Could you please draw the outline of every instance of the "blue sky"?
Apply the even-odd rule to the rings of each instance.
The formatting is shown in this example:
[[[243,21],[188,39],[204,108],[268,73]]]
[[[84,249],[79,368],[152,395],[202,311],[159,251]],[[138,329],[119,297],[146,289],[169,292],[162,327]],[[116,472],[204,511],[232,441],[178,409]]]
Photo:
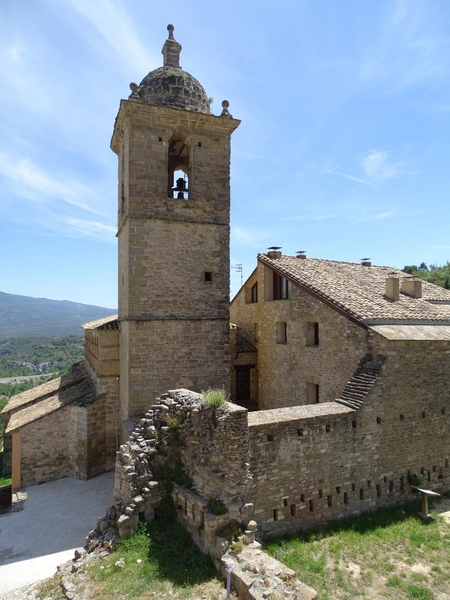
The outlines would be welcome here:
[[[215,2],[200,0],[160,2],[149,0],[2,0],[0,7],[0,220],[1,232],[0,291],[117,307],[117,257],[116,242],[117,158],[108,147],[120,100],[129,96],[129,86],[162,64],[161,48],[167,36],[166,24],[174,23],[176,40],[182,44],[181,65],[201,82],[213,100],[212,112],[219,115],[223,98],[230,100],[230,112],[242,122],[232,139],[232,265],[243,264],[244,279],[254,270],[256,254],[275,244],[287,255],[305,249],[308,256],[353,261],[369,256],[374,263],[399,267],[423,262],[441,265],[450,259],[449,155],[450,151],[450,5],[449,0],[256,0]],[[231,269],[232,293],[239,288],[240,275]]]

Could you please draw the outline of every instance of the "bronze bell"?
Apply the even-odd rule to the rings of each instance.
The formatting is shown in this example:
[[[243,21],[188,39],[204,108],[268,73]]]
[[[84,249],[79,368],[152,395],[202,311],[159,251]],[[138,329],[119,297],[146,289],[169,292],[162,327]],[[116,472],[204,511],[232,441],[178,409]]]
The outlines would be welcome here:
[[[184,199],[185,197],[184,193],[188,194],[188,189],[186,185],[186,182],[184,178],[178,178],[176,181],[176,186],[172,188],[172,191],[174,191],[178,192],[177,197],[179,199]]]

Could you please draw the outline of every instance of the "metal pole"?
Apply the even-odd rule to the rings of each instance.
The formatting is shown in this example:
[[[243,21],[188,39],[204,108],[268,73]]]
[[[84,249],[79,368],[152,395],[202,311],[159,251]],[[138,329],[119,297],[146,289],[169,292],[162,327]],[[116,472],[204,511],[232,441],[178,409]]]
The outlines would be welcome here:
[[[231,564],[228,564],[226,568],[227,574],[227,594],[226,598],[228,599],[230,598],[231,588],[231,574],[233,569]]]

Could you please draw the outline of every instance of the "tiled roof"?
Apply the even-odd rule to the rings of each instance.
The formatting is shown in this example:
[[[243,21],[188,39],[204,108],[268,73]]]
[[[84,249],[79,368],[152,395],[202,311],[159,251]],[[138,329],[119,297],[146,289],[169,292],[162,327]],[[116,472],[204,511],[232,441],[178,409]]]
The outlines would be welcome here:
[[[119,329],[118,315],[111,315],[111,316],[96,320],[82,325],[82,328],[86,330],[87,329],[89,330],[96,329],[104,331],[106,330],[113,331],[118,331]]]
[[[271,258],[261,253],[257,258],[262,262],[290,280],[300,285],[321,299],[354,318],[367,324],[385,322],[401,322],[443,323],[450,324],[450,291],[424,281],[422,283],[422,298],[413,298],[401,293],[398,301],[389,300],[385,295],[387,276],[397,276],[402,280],[411,277],[397,269],[386,266],[363,266],[362,264],[310,258],[301,259],[290,256],[283,256],[279,258]]]
[[[2,412],[9,413],[20,408],[33,404],[38,401],[57,393],[61,389],[65,389],[76,384],[86,377],[87,373],[84,361],[72,365],[70,372],[61,377],[42,384],[12,397],[8,402]]]
[[[96,400],[99,396],[92,380],[83,363],[78,363],[75,370],[70,373],[12,398],[3,412],[12,413],[8,422],[6,433],[10,433],[69,404],[77,406],[87,406]]]

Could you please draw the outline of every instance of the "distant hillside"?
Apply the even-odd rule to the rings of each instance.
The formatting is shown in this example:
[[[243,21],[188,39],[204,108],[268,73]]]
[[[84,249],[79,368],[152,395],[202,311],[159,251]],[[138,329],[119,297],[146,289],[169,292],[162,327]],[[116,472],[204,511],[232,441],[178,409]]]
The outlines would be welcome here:
[[[60,301],[9,294],[0,292],[0,338],[31,336],[65,336],[73,334],[82,334],[81,325],[88,322],[117,313],[116,310],[66,301]]]

